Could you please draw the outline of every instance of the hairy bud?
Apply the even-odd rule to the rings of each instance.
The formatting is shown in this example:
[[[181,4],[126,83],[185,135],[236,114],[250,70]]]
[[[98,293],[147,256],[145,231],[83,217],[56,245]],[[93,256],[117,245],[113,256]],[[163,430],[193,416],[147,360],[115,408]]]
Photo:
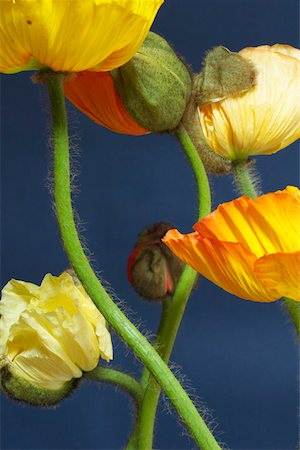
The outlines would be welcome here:
[[[245,58],[238,53],[233,52],[222,46],[218,46],[209,51],[205,57],[202,70],[195,78],[195,87],[197,95],[197,103],[200,105],[220,100],[230,95],[247,91],[255,85],[256,74],[254,66],[250,60]]]
[[[139,125],[148,130],[154,132],[169,131],[175,129],[178,125],[183,115],[191,93],[192,84],[189,71],[170,46],[167,41],[160,36],[150,31],[147,37],[140,49],[129,62],[117,69],[110,72],[118,92],[127,111],[136,121]]]
[[[129,281],[138,294],[142,297],[148,300],[162,300],[166,299],[175,292],[176,286],[183,269],[184,265],[168,248],[161,240],[169,229],[174,228],[170,223],[158,223],[143,230],[139,235],[133,253],[129,256],[128,263],[128,277]]]

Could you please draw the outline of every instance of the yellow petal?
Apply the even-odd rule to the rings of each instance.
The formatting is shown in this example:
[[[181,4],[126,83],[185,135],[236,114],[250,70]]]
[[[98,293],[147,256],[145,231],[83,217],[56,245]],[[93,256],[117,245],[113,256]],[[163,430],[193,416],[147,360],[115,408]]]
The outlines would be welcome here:
[[[255,275],[253,269],[257,258],[242,244],[235,242],[224,242],[209,238],[202,238],[196,233],[185,235],[180,234],[177,230],[171,230],[166,235],[163,241],[171,250],[178,257],[208,279],[229,292],[241,298],[261,302],[271,302],[281,297],[275,289],[266,289],[260,281]]]
[[[110,70],[124,64],[135,54],[145,37],[163,0],[25,0],[1,0],[0,37],[1,42],[0,55],[0,72],[10,73],[22,70],[29,64],[32,70],[32,60],[37,61],[37,70],[41,66],[46,66],[59,71]]]
[[[56,384],[56,373],[59,372],[59,381],[62,382],[62,374],[64,373],[64,382],[74,377],[80,377],[82,372],[78,366],[73,362],[65,351],[61,342],[58,341],[51,331],[51,327],[47,328],[47,319],[40,313],[33,311],[24,311],[20,317],[18,323],[12,326],[8,343],[7,358],[14,363],[18,363],[20,368],[29,366],[32,355],[41,369],[40,370],[45,376],[40,379],[38,384],[45,386],[51,378]],[[49,374],[42,369],[44,354],[48,358],[53,357],[54,362],[59,366]],[[34,381],[34,372],[30,380],[30,372],[27,376],[28,381]],[[28,361],[26,355],[30,354],[30,360]],[[41,362],[36,361],[39,356]]]
[[[32,298],[38,290],[38,286],[33,284],[15,280],[11,280],[2,290],[2,298],[0,304],[0,314],[1,318],[0,323],[0,354],[4,354],[6,351],[7,339],[12,325],[18,321],[21,314],[28,306]]]
[[[263,195],[254,200],[247,197],[243,197],[221,205],[213,212],[194,226],[195,229],[202,237],[213,238],[223,241],[234,242],[239,242],[245,245],[258,258],[267,253],[292,252],[300,249],[300,190],[294,187],[287,187],[285,190]]]
[[[292,253],[279,253],[270,255],[266,255],[258,260],[255,264],[255,272],[257,276],[262,282],[267,289],[275,289],[279,292],[281,296],[284,296],[300,302],[300,251]]]
[[[300,50],[277,44],[272,47],[266,46],[244,49],[239,53],[244,57],[250,59],[256,68],[257,72],[257,81],[256,86],[247,92],[206,105],[201,106],[200,113],[200,118],[203,131],[206,140],[212,149],[217,153],[232,160],[244,158],[251,154],[268,154],[275,153],[300,138]]]

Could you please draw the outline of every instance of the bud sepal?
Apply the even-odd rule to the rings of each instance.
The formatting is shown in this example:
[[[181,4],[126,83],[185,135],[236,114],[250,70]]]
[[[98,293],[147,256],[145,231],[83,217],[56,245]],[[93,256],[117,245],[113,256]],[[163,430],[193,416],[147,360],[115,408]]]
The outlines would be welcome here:
[[[126,109],[139,125],[152,132],[170,131],[177,127],[183,115],[191,93],[192,85],[190,73],[187,67],[177,55],[164,38],[150,31],[147,37],[140,49],[128,63],[110,72],[118,92],[124,104]]]
[[[54,389],[50,389],[37,384],[34,384],[22,377],[17,368],[15,368],[13,363],[9,362],[7,359],[1,363],[0,378],[1,389],[11,398],[18,401],[22,401],[33,406],[45,407],[49,407],[57,405],[62,400],[71,394],[73,390],[78,384],[78,379],[74,378],[63,383]]]
[[[219,101],[229,96],[247,91],[255,85],[256,73],[253,63],[249,59],[245,58],[238,53],[232,52],[228,49],[222,46],[217,46],[210,50],[205,57],[202,70],[195,78],[194,83],[197,96],[197,102],[199,106],[209,103]]]

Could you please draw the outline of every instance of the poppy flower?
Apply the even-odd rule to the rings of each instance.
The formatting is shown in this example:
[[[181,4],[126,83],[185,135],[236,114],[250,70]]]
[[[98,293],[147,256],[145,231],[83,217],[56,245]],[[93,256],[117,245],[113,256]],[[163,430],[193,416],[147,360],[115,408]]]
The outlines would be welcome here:
[[[248,155],[269,154],[275,153],[297,140],[300,136],[300,50],[287,45],[276,44],[272,46],[265,45],[254,48],[246,48],[238,52],[241,56],[250,60],[256,70],[256,85],[247,91],[217,99],[213,99],[209,102],[199,107],[199,114],[202,128],[205,139],[213,151],[227,159],[234,160],[246,159]]]
[[[178,257],[208,279],[232,294],[244,299],[260,302],[272,302],[284,296],[300,302],[300,190],[294,187],[288,187],[284,190],[263,195],[254,200],[244,196],[230,202],[222,204],[213,212],[194,226],[195,232],[190,234],[184,235],[174,229],[167,233],[163,241]]]
[[[14,73],[26,70],[38,70],[43,67],[48,67],[56,71],[71,72],[77,72],[85,70],[107,71],[123,65],[135,54],[145,38],[151,26],[157,12],[163,0],[44,0],[1,0],[0,34],[1,45],[0,50],[0,72],[7,73]]]
[[[1,380],[2,387],[15,398],[23,400],[28,400],[32,403],[39,403],[40,398],[47,398],[51,403],[56,401],[74,379],[82,377],[83,371],[90,371],[96,367],[100,357],[108,361],[112,359],[112,346],[110,334],[107,328],[105,319],[98,310],[80,283],[75,281],[70,274],[64,273],[57,277],[47,274],[44,278],[40,286],[22,281],[12,280],[2,289],[2,298],[0,304],[0,348],[2,373]]]

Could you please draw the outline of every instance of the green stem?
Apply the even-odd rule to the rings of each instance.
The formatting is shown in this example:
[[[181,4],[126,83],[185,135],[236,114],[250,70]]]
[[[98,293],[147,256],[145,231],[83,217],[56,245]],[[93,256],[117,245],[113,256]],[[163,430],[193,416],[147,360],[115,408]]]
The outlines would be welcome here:
[[[234,169],[233,173],[235,178],[236,184],[241,195],[245,195],[253,199],[255,199],[259,194],[256,189],[256,178],[253,172],[253,168],[251,162],[247,160],[237,162],[233,164]]]
[[[286,297],[283,297],[283,304],[288,312],[290,317],[294,324],[297,332],[298,338],[300,338],[300,303]]]
[[[196,272],[190,267],[186,266],[178,283],[175,294],[166,314],[162,316],[161,322],[157,333],[156,344],[159,348],[159,352],[163,360],[167,363],[169,360],[190,294],[198,276]],[[143,400],[139,417],[139,421],[134,431],[135,436],[138,430],[139,437],[138,444],[139,450],[147,450],[152,448],[156,412],[161,390],[159,385],[149,371],[145,370],[141,380],[141,384],[145,389],[145,395]],[[209,183],[205,169],[198,153],[188,134],[181,124],[176,134],[192,167],[196,181],[198,192],[198,221],[207,216],[211,211],[211,196]]]
[[[215,450],[220,448],[186,392],[155,350],[147,340],[129,320],[112,300],[96,276],[85,254],[78,236],[73,215],[70,184],[70,167],[67,122],[63,88],[63,75],[50,73],[47,78],[49,95],[51,104],[54,135],[54,195],[57,218],[64,247],[71,263],[77,275],[87,292],[106,319],[142,362],[148,368],[158,381],[198,445],[204,449]]]
[[[177,131],[176,135],[180,142],[190,163],[192,167],[196,182],[197,186],[198,194],[198,220],[200,220],[207,216],[211,211],[211,196],[210,187],[206,171],[199,154],[185,128],[181,125]]]
[[[84,374],[85,378],[87,378],[102,382],[109,383],[121,388],[125,391],[130,394],[132,398],[135,402],[137,406],[141,403],[143,396],[143,391],[141,387],[139,382],[133,377],[117,370],[104,367],[98,367]]]
[[[246,195],[254,199],[260,195],[256,188],[256,184],[255,175],[253,175],[253,170],[250,164],[244,161],[240,163],[236,163],[234,169],[234,175],[241,194]],[[300,309],[298,303],[292,300],[287,298],[283,298],[283,303],[291,319],[294,324],[299,338],[300,338],[300,318],[299,320]]]

